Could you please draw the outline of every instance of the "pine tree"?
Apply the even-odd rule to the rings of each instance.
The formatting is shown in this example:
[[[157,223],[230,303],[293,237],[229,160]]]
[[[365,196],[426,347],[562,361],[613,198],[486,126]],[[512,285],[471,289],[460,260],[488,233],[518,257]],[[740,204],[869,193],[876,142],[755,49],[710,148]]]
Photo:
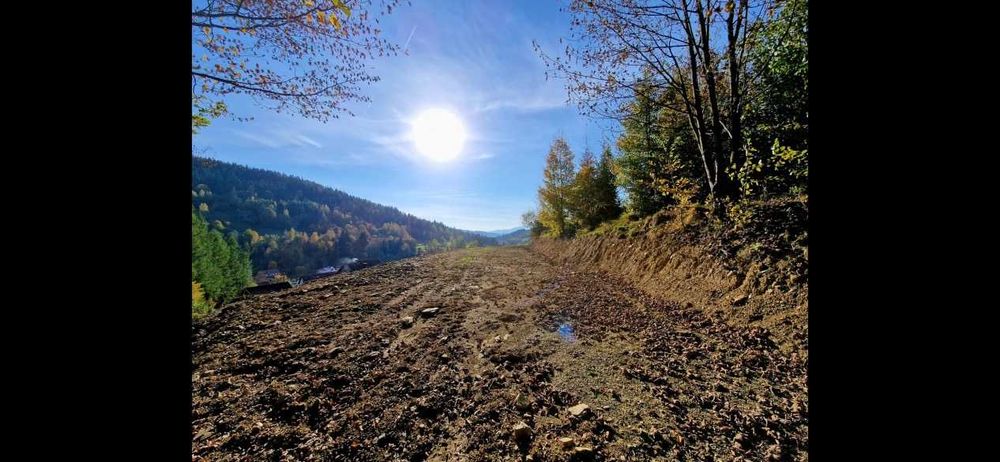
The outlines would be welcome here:
[[[211,229],[203,217],[192,206],[192,283],[197,282],[205,297],[214,302],[224,302],[233,298],[241,289],[249,284],[251,279],[251,267],[248,253],[241,248],[233,236],[225,236],[221,233]]]
[[[659,92],[641,84],[636,99],[630,106],[630,115],[623,123],[624,131],[617,141],[621,154],[614,164],[618,167],[617,180],[627,193],[627,207],[630,213],[636,216],[646,216],[672,204],[683,203],[701,194],[698,186],[703,180],[704,172],[699,165],[700,161],[685,120],[678,113],[662,109],[666,106],[678,104],[678,98],[675,94]]]
[[[665,198],[660,195],[655,186],[656,173],[659,169],[659,160],[664,157],[656,124],[659,112],[655,106],[655,96],[653,90],[644,85],[640,85],[635,101],[630,104],[629,115],[623,123],[624,130],[617,142],[621,155],[617,164],[621,173],[618,177],[619,184],[623,187],[627,195],[627,207],[630,213],[636,216],[645,216],[653,213],[665,205]]]
[[[622,208],[618,198],[614,169],[615,165],[610,146],[606,145],[603,148],[600,160],[597,165],[596,170],[593,200],[596,202],[595,212],[598,222],[610,221],[615,219],[622,214]]]
[[[564,139],[560,137],[554,140],[546,159],[543,187],[539,189],[539,220],[553,237],[563,237],[571,234],[569,219],[569,195],[574,176],[573,154]]]

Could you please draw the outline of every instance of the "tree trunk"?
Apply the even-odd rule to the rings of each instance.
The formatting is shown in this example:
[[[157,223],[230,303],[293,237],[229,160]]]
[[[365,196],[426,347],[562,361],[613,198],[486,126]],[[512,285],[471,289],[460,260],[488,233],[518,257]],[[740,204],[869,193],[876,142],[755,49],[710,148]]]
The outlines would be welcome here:
[[[688,10],[687,0],[682,0],[684,29],[688,39],[687,41],[690,64],[690,70],[692,85],[694,113],[692,122],[694,132],[702,158],[706,174],[706,180],[710,193],[713,193],[718,179],[716,153],[711,150],[707,143],[708,139],[702,101],[698,69],[698,62],[697,51],[695,47],[696,39]],[[688,109],[689,119],[693,117]]]
[[[715,79],[715,71],[711,51],[708,19],[705,13],[701,0],[695,1],[700,37],[700,43],[702,55],[702,65],[705,75],[712,121],[711,146],[716,184],[714,190],[720,190],[719,194],[727,194],[727,174],[726,170],[728,158],[723,155],[722,142],[722,130],[721,115],[719,109],[718,96]]]
[[[728,44],[727,48],[729,64],[730,84],[730,101],[729,128],[730,140],[729,147],[731,164],[738,168],[742,166],[746,160],[743,150],[742,128],[741,124],[742,114],[742,91],[740,87],[740,73],[742,69],[742,63],[738,61],[737,46],[745,18],[744,14],[748,5],[747,0],[741,0],[739,6],[733,6],[727,17],[727,26]]]

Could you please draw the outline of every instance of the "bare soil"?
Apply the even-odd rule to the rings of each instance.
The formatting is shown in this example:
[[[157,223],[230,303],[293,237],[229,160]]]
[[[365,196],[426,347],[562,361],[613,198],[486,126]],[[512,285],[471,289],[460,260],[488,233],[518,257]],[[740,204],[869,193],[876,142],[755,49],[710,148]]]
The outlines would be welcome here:
[[[653,295],[609,274],[554,262],[522,246],[465,250],[410,259],[307,283],[293,289],[235,302],[192,328],[192,422],[193,460],[513,460],[808,460],[808,399],[806,361],[800,353],[780,348],[766,328],[727,324],[718,313],[665,294]]]

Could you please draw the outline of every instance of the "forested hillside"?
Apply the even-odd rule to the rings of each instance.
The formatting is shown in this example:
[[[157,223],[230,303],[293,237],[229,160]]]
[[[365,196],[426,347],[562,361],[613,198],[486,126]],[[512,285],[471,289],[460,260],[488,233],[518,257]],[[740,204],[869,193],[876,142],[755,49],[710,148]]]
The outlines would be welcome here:
[[[381,205],[303,179],[283,174],[192,156],[192,203],[211,228],[230,236],[250,252],[253,270],[278,269],[294,277],[307,274],[321,267],[333,265],[342,258],[368,258],[386,260],[408,257],[423,252],[492,244],[494,240],[406,214],[394,208]]]

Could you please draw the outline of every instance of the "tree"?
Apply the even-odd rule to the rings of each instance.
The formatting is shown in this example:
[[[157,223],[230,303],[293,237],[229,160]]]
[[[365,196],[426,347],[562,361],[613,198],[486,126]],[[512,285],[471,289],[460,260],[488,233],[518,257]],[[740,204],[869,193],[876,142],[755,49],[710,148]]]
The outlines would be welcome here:
[[[542,235],[545,229],[539,220],[537,214],[533,211],[529,211],[522,214],[521,217],[522,224],[529,229],[530,234],[532,238],[536,238]]]
[[[628,206],[630,213],[636,216],[648,216],[666,206],[681,203],[700,197],[698,185],[704,174],[701,168],[699,156],[682,116],[676,112],[664,109],[665,104],[676,97],[671,89],[656,90],[655,87],[640,84],[635,100],[629,106],[629,115],[623,122],[624,129],[617,142],[621,154],[617,161],[619,183],[625,190],[628,196]]]
[[[580,165],[570,189],[569,202],[571,214],[578,226],[589,230],[594,228],[600,223],[601,219],[598,215],[596,196],[597,177],[596,163],[593,153],[588,150],[583,153]]]
[[[248,247],[252,248],[262,241],[262,238],[259,233],[252,229],[248,228],[248,229],[244,231],[244,238],[248,246]]]
[[[379,16],[391,13],[399,0],[382,0],[376,9],[371,0],[194,0],[192,7],[192,86],[193,130],[208,124],[208,118],[226,112],[219,100],[231,94],[247,94],[265,108],[279,112],[290,111],[305,117],[325,121],[346,111],[345,102],[370,100],[361,91],[361,86],[379,81],[367,64],[373,57],[398,54],[399,47],[382,38],[378,23]]]
[[[627,117],[622,121],[623,131],[617,141],[621,155],[617,163],[619,174],[617,178],[627,195],[628,211],[635,216],[645,216],[653,213],[669,203],[668,199],[662,194],[657,186],[660,182],[663,160],[666,156],[661,130],[656,122],[661,112],[655,102],[658,96],[654,88],[640,83],[634,101],[630,103]]]
[[[596,167],[596,172],[594,180],[594,185],[593,200],[596,204],[594,208],[596,218],[598,223],[615,219],[621,214],[622,210],[618,197],[614,169],[614,160],[610,146],[605,144],[603,147],[601,157]]]
[[[367,256],[367,251],[370,240],[370,234],[367,227],[362,226],[355,241],[353,243],[353,249],[352,254],[353,256],[363,258]]]
[[[703,182],[714,197],[729,197],[738,193],[731,178],[730,165],[742,165],[745,156],[743,120],[748,83],[748,51],[761,27],[777,6],[775,1],[750,2],[746,0],[675,0],[653,1],[619,0],[571,0],[573,38],[563,57],[552,58],[535,45],[550,70],[567,79],[570,96],[584,112],[608,115],[621,119],[629,102],[647,85],[656,91],[671,90],[678,100],[654,100],[666,109],[683,115],[701,158],[704,173]]]
[[[806,190],[808,173],[808,2],[804,0],[788,0],[775,19],[765,27],[750,54],[754,80],[747,102],[747,161],[736,171],[744,196],[766,196],[774,194],[801,194]]]
[[[539,208],[538,219],[551,235],[557,237],[564,237],[572,234],[569,221],[569,201],[570,189],[574,179],[573,155],[568,145],[563,138],[559,137],[554,140],[546,159],[546,163],[543,186],[539,189]]]
[[[251,270],[249,256],[232,237],[224,237],[220,232],[210,229],[205,219],[192,206],[192,282],[198,282],[197,290],[193,287],[193,298],[195,292],[199,292],[214,302],[224,302],[230,300],[244,287],[250,283]]]

